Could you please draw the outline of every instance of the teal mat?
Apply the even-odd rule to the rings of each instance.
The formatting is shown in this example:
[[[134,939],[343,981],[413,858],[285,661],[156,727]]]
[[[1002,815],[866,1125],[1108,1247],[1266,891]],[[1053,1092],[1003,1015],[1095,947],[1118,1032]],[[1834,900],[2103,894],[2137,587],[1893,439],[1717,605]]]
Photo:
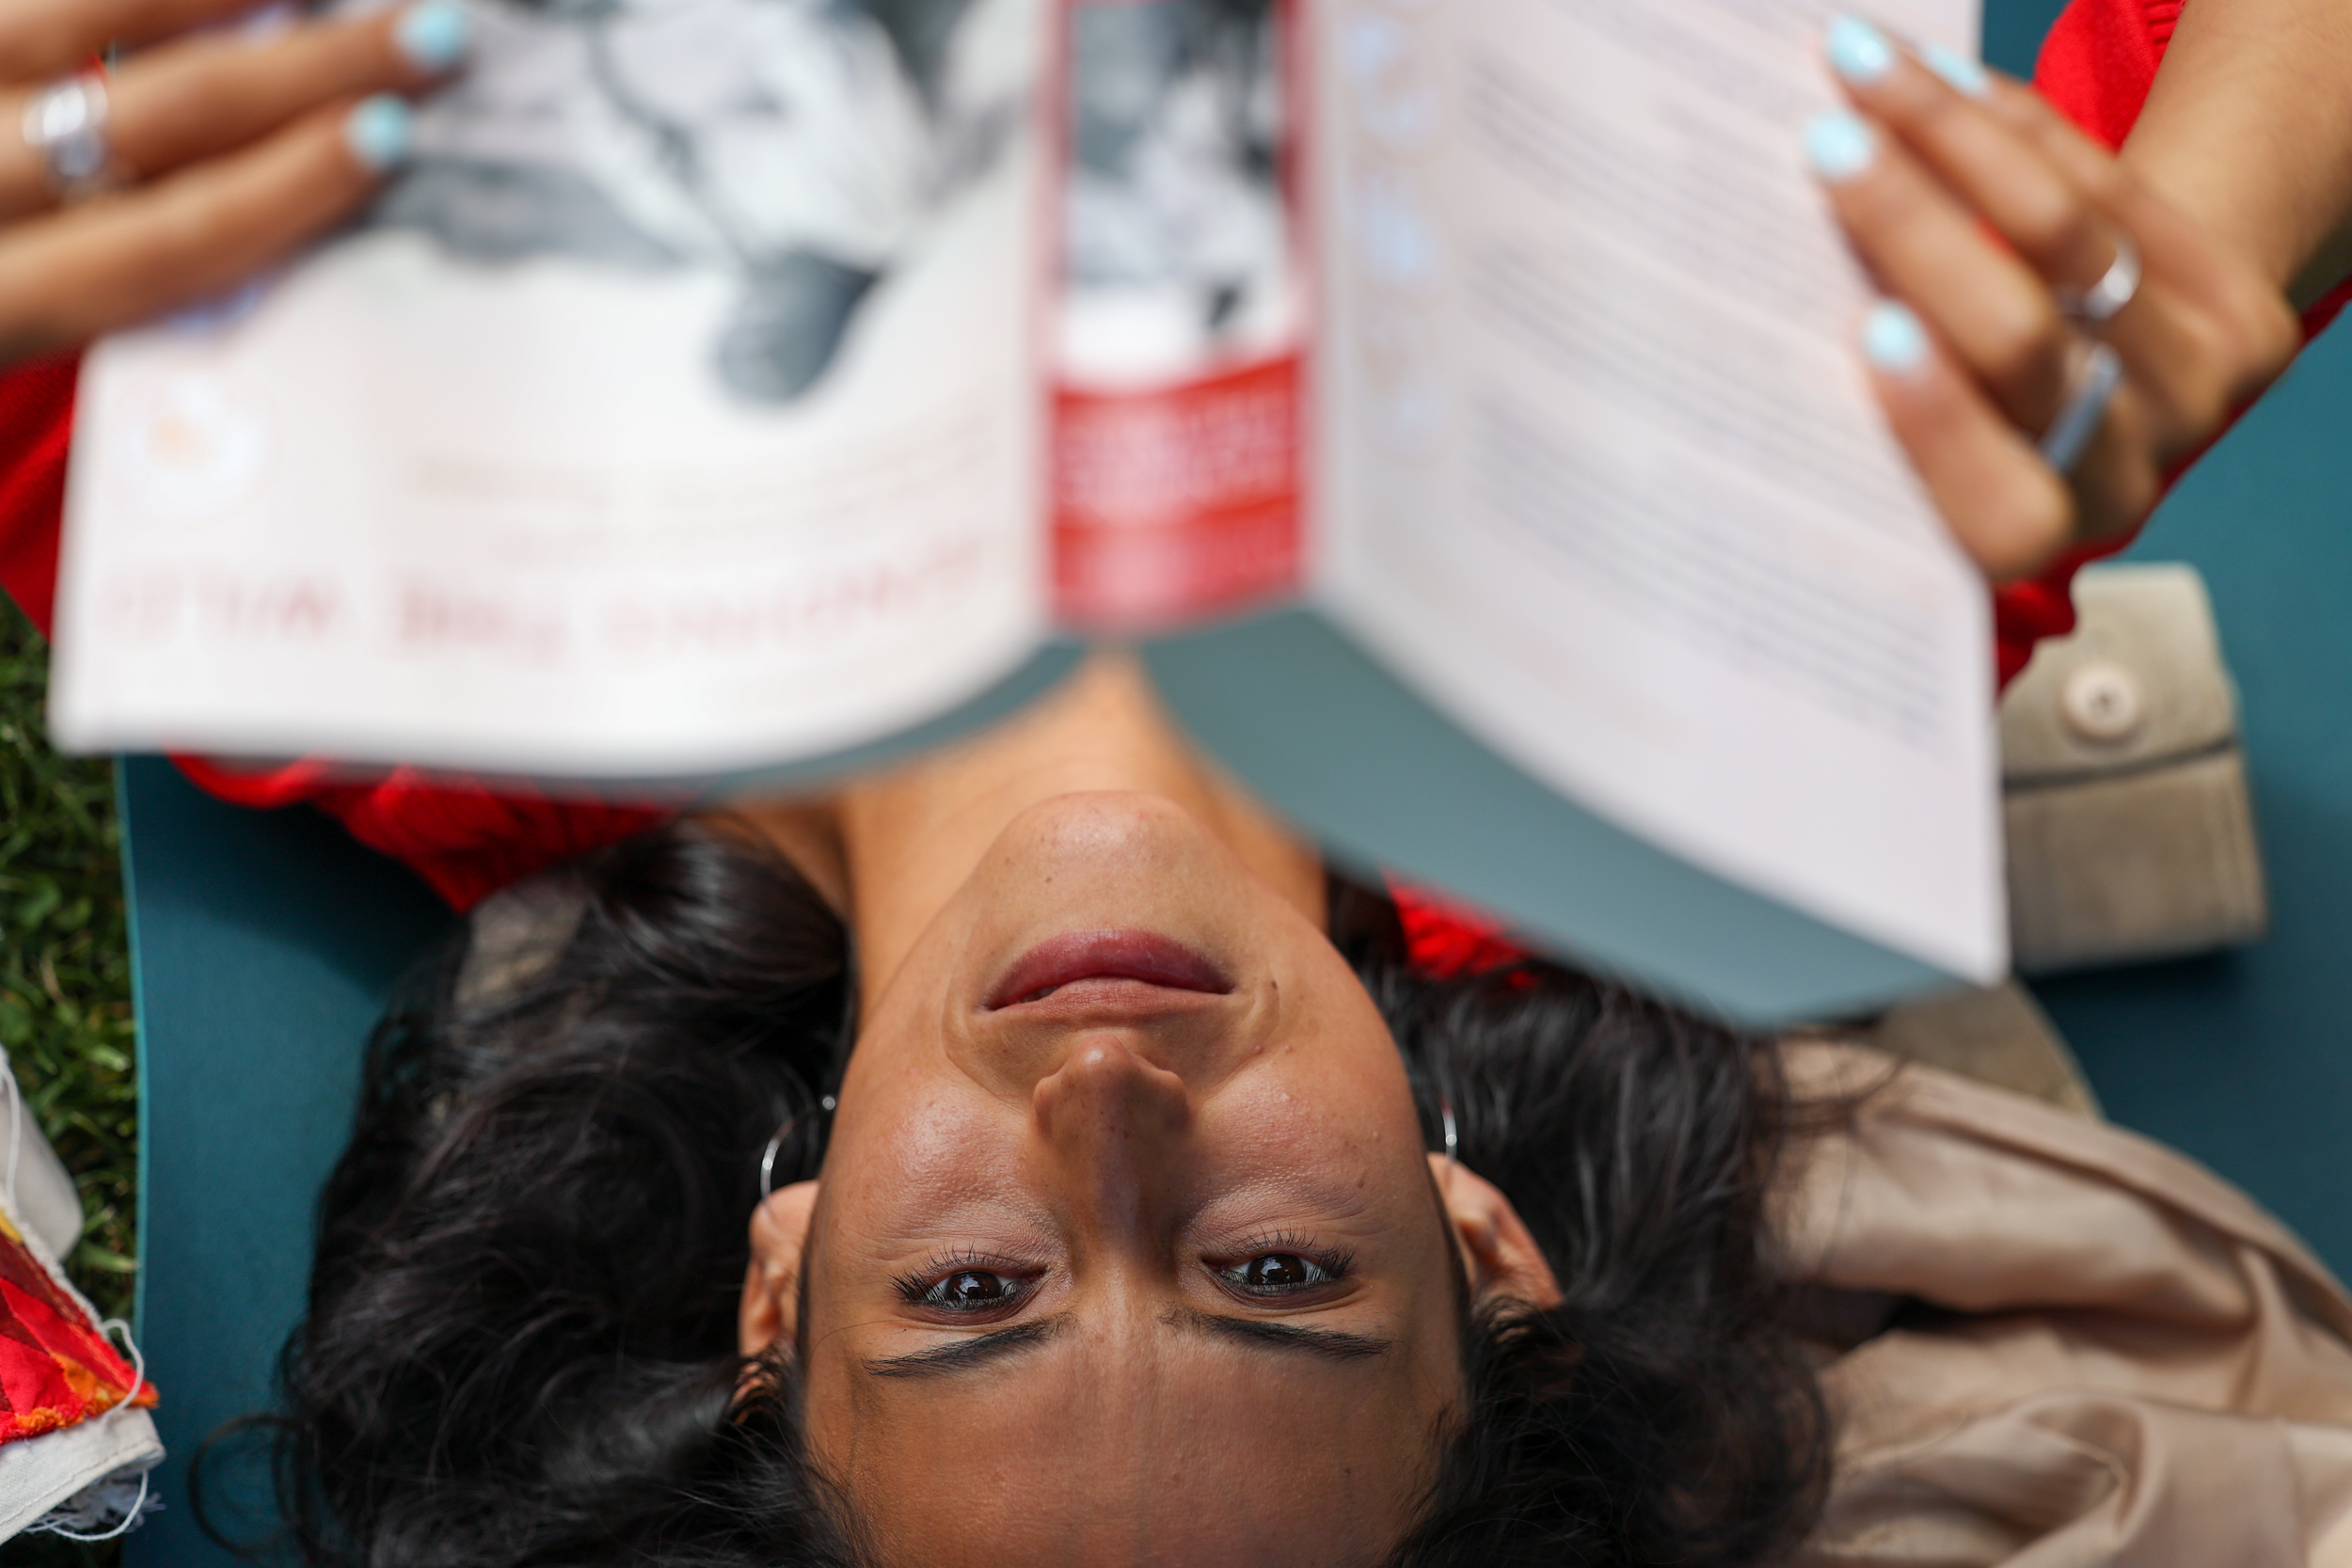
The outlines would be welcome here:
[[[2042,40],[2064,7],[2064,0],[1984,0],[1982,28],[1982,57],[1991,65],[2022,78],[2030,78]]]
[[[267,1406],[275,1354],[301,1311],[316,1194],[347,1137],[362,1043],[396,975],[451,923],[445,908],[405,870],[356,846],[338,826],[306,808],[260,814],[212,800],[158,758],[135,758],[119,768],[137,981],[141,1120],[139,1333],[148,1369],[162,1394],[155,1417],[169,1456],[156,1481],[165,1508],[125,1544],[130,1568],[197,1568],[234,1562],[199,1534],[185,1493],[186,1464],[201,1439],[223,1421]],[[230,1448],[223,1478],[247,1497],[263,1479]]]

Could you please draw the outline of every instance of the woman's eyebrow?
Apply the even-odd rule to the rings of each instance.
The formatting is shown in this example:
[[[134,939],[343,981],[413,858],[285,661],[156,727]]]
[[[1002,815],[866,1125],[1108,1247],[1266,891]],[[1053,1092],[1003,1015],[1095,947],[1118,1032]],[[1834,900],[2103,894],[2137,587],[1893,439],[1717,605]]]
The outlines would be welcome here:
[[[1196,1333],[1230,1338],[1253,1347],[1302,1352],[1328,1359],[1350,1361],[1380,1355],[1391,1349],[1393,1341],[1381,1337],[1282,1322],[1203,1312],[1186,1307],[1168,1314],[1163,1321]],[[1061,1314],[900,1355],[866,1360],[864,1367],[869,1375],[886,1378],[917,1377],[953,1373],[982,1366],[1042,1344],[1069,1326],[1070,1315]]]
[[[1191,1331],[1226,1338],[1256,1347],[1300,1351],[1335,1360],[1354,1360],[1379,1355],[1391,1349],[1393,1341],[1379,1337],[1279,1321],[1204,1312],[1185,1307],[1170,1313],[1167,1321]]]
[[[890,1378],[915,1377],[954,1372],[980,1366],[1046,1342],[1069,1323],[1065,1314],[962,1338],[933,1348],[896,1356],[866,1360],[864,1366],[870,1376]]]

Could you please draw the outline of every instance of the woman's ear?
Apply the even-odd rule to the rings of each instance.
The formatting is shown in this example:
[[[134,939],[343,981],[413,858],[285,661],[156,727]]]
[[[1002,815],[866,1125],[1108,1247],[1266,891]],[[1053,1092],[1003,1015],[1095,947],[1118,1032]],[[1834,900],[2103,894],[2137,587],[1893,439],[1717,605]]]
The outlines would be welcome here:
[[[818,1182],[806,1180],[771,1193],[755,1211],[751,1222],[751,1252],[739,1310],[739,1353],[746,1357],[757,1355],[774,1344],[789,1354],[797,1339],[801,1272],[808,1230],[818,1190]]]
[[[1470,1276],[1473,1301],[1510,1297],[1542,1310],[1560,1305],[1563,1298],[1553,1272],[1508,1198],[1490,1182],[1439,1153],[1428,1156],[1440,1198]]]

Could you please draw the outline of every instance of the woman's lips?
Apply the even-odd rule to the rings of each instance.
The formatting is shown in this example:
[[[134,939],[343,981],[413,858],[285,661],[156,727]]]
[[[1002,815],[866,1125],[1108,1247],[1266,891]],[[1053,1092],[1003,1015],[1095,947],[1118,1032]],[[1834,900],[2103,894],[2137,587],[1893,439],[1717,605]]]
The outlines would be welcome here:
[[[1227,994],[1233,984],[1210,959],[1182,943],[1150,931],[1116,929],[1068,933],[1047,940],[1021,958],[990,992],[984,1006],[993,1009],[1039,1002],[1066,988],[1091,982],[1111,982],[1170,990]]]

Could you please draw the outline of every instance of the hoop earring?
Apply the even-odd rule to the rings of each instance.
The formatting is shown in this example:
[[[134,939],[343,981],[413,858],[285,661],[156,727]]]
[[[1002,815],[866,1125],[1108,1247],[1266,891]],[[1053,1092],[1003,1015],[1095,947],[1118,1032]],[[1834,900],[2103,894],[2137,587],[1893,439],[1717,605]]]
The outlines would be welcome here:
[[[1454,1115],[1450,1101],[1441,1101],[1440,1111],[1443,1141],[1448,1177],[1458,1164],[1458,1138]]]
[[[834,1095],[824,1095],[817,1106],[797,1113],[782,1123],[764,1148],[759,1164],[760,1181],[763,1200],[773,1193],[772,1179],[774,1163],[785,1142],[812,1115],[830,1115],[835,1110],[837,1102]]]

